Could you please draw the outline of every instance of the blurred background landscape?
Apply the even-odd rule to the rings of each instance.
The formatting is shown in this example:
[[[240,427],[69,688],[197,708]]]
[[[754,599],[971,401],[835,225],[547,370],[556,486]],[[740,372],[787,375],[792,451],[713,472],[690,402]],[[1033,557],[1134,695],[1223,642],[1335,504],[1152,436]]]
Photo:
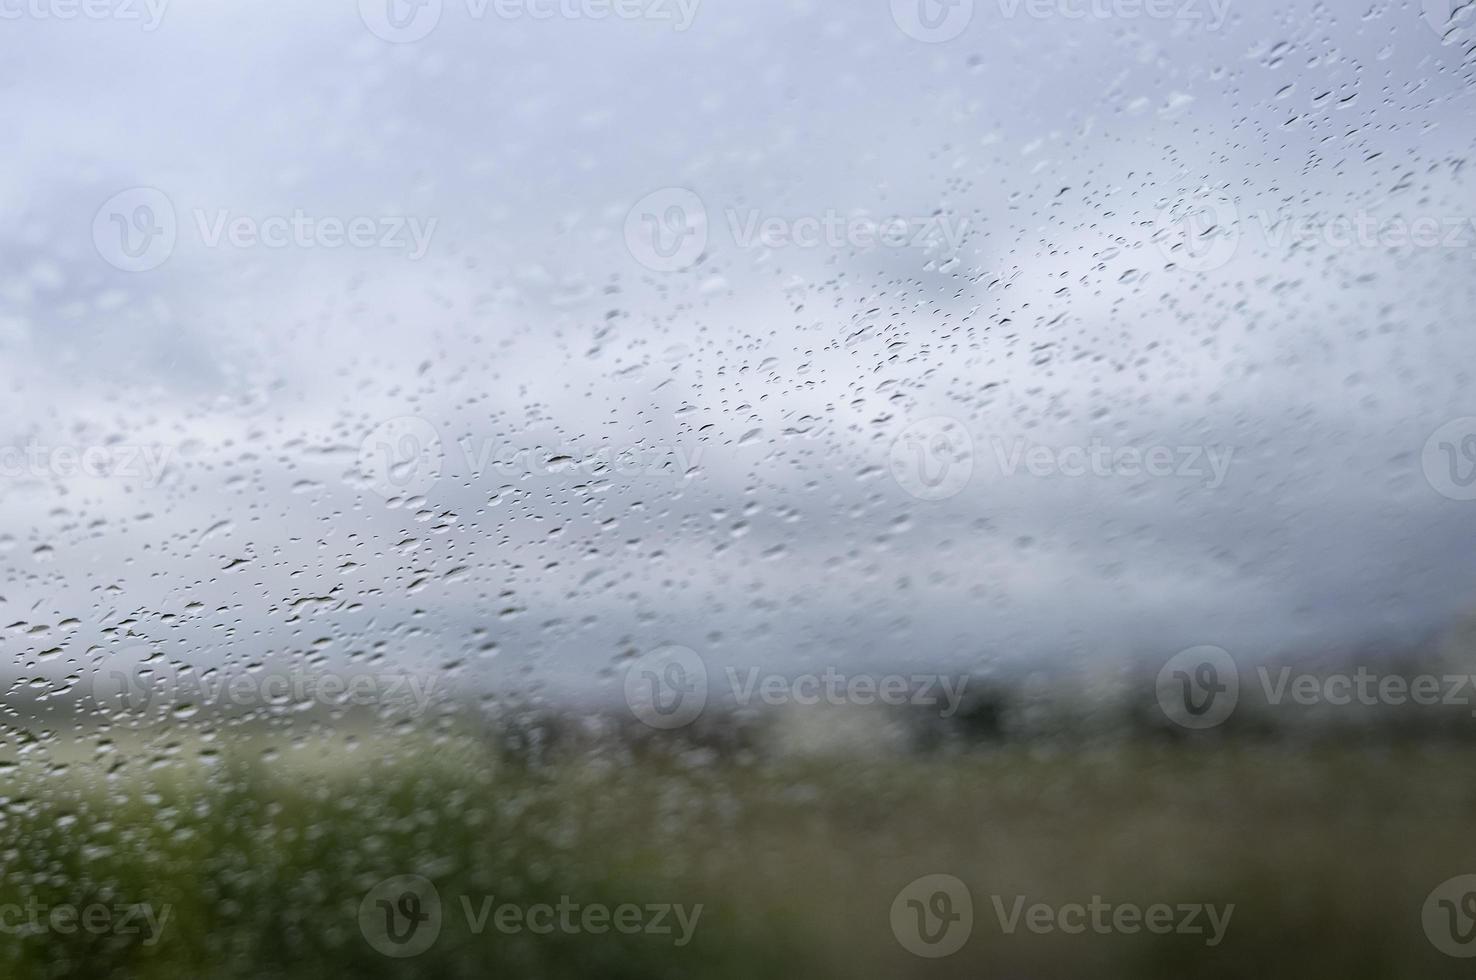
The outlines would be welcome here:
[[[868,0],[836,6],[801,0],[339,0],[310,4],[29,0],[0,8],[0,374],[0,964],[14,977],[815,976],[1456,976],[1476,950],[1472,752],[1476,747],[1476,434],[1471,96],[1476,86],[1476,4],[1397,0],[1354,9],[1305,0]],[[659,932],[474,928],[463,911],[493,897],[513,905],[703,905],[688,943]],[[1087,905],[1235,907],[1218,942],[1181,929],[1006,927],[998,909]],[[147,904],[158,931],[116,917]]]

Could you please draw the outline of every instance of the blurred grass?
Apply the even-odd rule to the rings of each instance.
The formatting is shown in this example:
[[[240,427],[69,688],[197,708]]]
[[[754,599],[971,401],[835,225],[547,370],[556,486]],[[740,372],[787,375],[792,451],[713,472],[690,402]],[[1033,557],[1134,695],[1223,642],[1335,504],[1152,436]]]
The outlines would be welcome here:
[[[1469,964],[1440,955],[1425,938],[1419,917],[1426,894],[1443,879],[1476,870],[1476,783],[1470,750],[1454,745],[1122,745],[1085,753],[1025,745],[951,756],[737,763],[702,753],[637,759],[614,753],[571,758],[541,770],[500,766],[482,743],[462,737],[360,739],[323,735],[274,747],[240,742],[221,756],[183,743],[73,753],[37,750],[5,772],[0,903],[148,903],[173,906],[161,942],[150,948],[141,936],[0,935],[0,967],[7,977],[265,978],[410,977],[744,977],[780,975],[910,977],[1089,975],[1111,977],[1442,977],[1468,974]],[[1047,902],[1236,903],[1225,941],[1214,949],[1195,936],[1002,933],[989,896]],[[669,936],[472,934],[459,910],[461,895],[478,905],[489,894],[500,903],[703,903],[693,942],[677,949]],[[946,960],[919,960],[898,947],[888,923],[893,896],[913,878],[938,871],[957,875],[972,889],[976,919],[969,944]],[[446,912],[440,939],[422,956],[399,961],[377,954],[358,931],[358,903],[383,878],[417,873],[434,881]]]

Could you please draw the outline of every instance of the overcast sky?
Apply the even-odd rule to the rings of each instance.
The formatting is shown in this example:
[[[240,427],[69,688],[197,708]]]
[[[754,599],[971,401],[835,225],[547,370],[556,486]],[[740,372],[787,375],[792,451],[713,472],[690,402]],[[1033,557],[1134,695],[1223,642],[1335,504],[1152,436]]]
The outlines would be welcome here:
[[[0,113],[8,145],[0,160],[0,339],[6,643],[22,676],[81,674],[125,643],[154,642],[192,663],[361,654],[417,668],[451,664],[466,684],[603,685],[619,655],[682,643],[718,664],[964,666],[1159,655],[1207,642],[1249,657],[1435,632],[1476,599],[1476,417],[1470,11],[1441,33],[1417,4],[1234,1],[890,3],[428,2],[102,4],[72,18],[66,0],[0,0]]]

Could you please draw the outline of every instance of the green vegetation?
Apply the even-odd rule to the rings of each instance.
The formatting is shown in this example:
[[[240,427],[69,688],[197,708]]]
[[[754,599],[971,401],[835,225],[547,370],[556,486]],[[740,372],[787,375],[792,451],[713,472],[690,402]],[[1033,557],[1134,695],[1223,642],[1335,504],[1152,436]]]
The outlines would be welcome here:
[[[0,906],[149,903],[172,910],[160,936],[43,932],[0,937],[0,968],[5,976],[98,978],[635,977],[946,977],[1080,975],[1134,978],[1459,976],[1470,964],[1435,951],[1421,928],[1421,905],[1437,883],[1476,869],[1470,830],[1476,789],[1468,748],[1417,744],[1395,749],[1284,745],[1123,745],[1085,753],[1025,744],[953,755],[743,763],[705,751],[631,757],[611,748],[537,768],[501,766],[478,739],[408,735],[395,739],[321,735],[273,747],[241,741],[222,756],[178,743],[90,752],[34,749],[7,769]],[[1208,949],[1202,935],[1003,934],[990,896],[1004,901],[1236,904],[1223,944]],[[460,899],[477,908],[488,895],[498,903],[702,903],[692,942],[678,949],[671,935],[471,930]],[[948,959],[920,959],[899,948],[888,919],[893,898],[913,878],[938,871],[956,875],[972,890],[975,923],[968,944]],[[443,905],[439,938],[419,957],[395,960],[375,951],[359,929],[359,903],[380,880],[408,873],[433,880]]]

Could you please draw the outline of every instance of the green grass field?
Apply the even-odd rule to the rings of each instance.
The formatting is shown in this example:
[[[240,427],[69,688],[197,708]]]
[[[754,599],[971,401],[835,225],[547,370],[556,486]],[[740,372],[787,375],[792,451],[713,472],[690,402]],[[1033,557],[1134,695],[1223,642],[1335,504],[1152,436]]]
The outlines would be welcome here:
[[[5,766],[1,906],[147,903],[172,910],[157,937],[43,930],[0,937],[0,968],[7,977],[227,978],[746,977],[777,975],[853,977],[1314,977],[1465,976],[1470,963],[1437,952],[1421,926],[1422,903],[1437,883],[1476,869],[1476,779],[1470,750],[1450,744],[1378,749],[1316,745],[1129,745],[1085,751],[1024,745],[950,756],[740,764],[703,755],[634,759],[610,750],[534,770],[500,765],[476,739],[409,735],[399,738],[304,737],[272,747],[240,740],[224,754],[183,742],[34,749]],[[1211,949],[1202,935],[1004,933],[991,897],[1013,902],[1235,903],[1223,942]],[[503,904],[703,904],[689,943],[677,948],[672,935],[471,930],[461,899],[478,908],[486,895]],[[905,951],[894,937],[889,910],[900,889],[921,875],[943,872],[963,880],[974,898],[969,940],[951,957],[927,960]],[[359,904],[380,880],[410,873],[430,879],[442,902],[439,937],[418,957],[394,959],[375,950],[359,926]]]

